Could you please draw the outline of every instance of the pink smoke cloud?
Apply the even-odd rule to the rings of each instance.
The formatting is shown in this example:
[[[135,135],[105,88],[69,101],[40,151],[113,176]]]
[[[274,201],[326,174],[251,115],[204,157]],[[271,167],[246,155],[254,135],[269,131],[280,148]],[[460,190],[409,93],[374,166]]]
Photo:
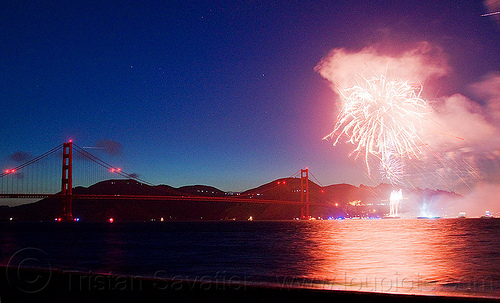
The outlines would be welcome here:
[[[483,98],[486,102],[486,113],[488,116],[489,120],[492,120],[497,123],[500,122],[500,74],[490,74],[486,76],[479,82],[472,84],[471,87],[478,97]]]
[[[486,211],[490,211],[493,215],[497,217],[500,215],[500,211],[498,207],[498,198],[500,195],[500,188],[497,183],[479,183],[469,192],[461,198],[450,200],[446,198],[443,204],[444,205],[453,209],[453,215],[458,215],[459,212],[465,212],[467,217],[477,217],[485,215]]]
[[[480,192],[490,188],[483,186],[475,186],[484,182],[495,183],[500,181],[498,170],[500,166],[500,130],[500,75],[491,73],[469,87],[481,102],[457,93],[449,96],[442,96],[432,100],[427,100],[430,106],[430,113],[422,122],[420,136],[425,147],[418,160],[407,164],[407,176],[412,185],[423,187],[436,187],[467,192]],[[442,49],[427,42],[421,42],[414,47],[398,54],[383,54],[373,47],[368,47],[358,51],[351,51],[341,48],[333,50],[316,65],[315,70],[332,84],[332,88],[336,91],[341,87],[348,87],[355,84],[355,76],[360,74],[366,77],[385,75],[389,79],[400,79],[411,83],[417,81],[423,83],[424,92],[436,79],[445,78],[452,70]]]
[[[498,127],[489,121],[488,116],[490,112],[483,106],[460,94],[453,94],[455,95],[442,97],[432,103],[433,111],[424,123],[423,130],[421,136],[424,142],[429,144],[436,149],[454,149],[473,146],[479,147],[482,149],[500,146],[500,141],[495,137],[498,131]]]
[[[480,192],[490,188],[483,186],[475,187],[483,182],[492,183],[500,182],[500,139],[498,135],[500,131],[500,75],[488,75],[478,82],[471,85],[472,90],[484,101],[480,103],[459,94],[443,97],[432,103],[433,109],[430,119],[426,121],[427,128],[422,134],[423,139],[440,158],[439,164],[448,169],[443,179],[457,187],[458,181],[472,188],[472,192],[477,192],[477,196],[489,194]]]
[[[344,87],[351,86],[355,84],[354,74],[362,74],[367,77],[374,75],[385,75],[390,79],[400,79],[407,80],[411,82],[425,82],[431,78],[445,76],[450,70],[446,58],[441,48],[434,46],[428,42],[420,42],[415,47],[400,54],[391,56],[379,53],[374,47],[367,47],[358,52],[350,52],[343,48],[335,49],[319,62],[315,68],[318,73],[333,84],[336,90],[338,85]]]

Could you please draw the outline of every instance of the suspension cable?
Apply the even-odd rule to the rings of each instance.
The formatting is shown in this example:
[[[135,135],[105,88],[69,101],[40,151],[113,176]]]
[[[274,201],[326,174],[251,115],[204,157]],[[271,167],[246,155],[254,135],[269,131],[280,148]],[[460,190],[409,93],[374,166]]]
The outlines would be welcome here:
[[[315,177],[311,171],[309,171],[309,173],[314,179],[321,187],[324,187],[319,180]]]
[[[62,146],[62,144],[59,145],[41,155],[34,158],[18,166],[13,168],[12,170],[16,171],[21,169],[38,161],[54,153],[59,150]],[[3,172],[0,174],[0,178],[5,176],[11,174],[11,172]]]

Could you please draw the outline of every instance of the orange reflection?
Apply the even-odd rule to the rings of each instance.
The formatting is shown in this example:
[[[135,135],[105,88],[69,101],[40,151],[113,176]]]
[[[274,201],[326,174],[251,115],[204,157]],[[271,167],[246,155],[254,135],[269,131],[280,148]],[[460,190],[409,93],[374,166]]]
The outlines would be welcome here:
[[[471,262],[479,254],[467,240],[468,230],[453,220],[355,220],[310,222],[311,226],[308,236],[311,243],[308,254],[313,261],[302,265],[309,269],[303,278],[307,279],[309,284],[303,286],[336,290],[348,290],[405,293],[433,295],[441,294],[466,295],[484,294],[491,285],[490,277],[486,274],[482,276],[470,266]]]

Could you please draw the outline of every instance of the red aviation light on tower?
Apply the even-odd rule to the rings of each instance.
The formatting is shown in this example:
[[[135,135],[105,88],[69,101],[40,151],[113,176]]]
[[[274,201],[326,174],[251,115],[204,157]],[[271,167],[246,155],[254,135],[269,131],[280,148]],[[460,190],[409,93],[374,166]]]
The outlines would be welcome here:
[[[121,168],[111,168],[110,171],[111,172],[113,173],[118,172],[116,173],[121,172]]]

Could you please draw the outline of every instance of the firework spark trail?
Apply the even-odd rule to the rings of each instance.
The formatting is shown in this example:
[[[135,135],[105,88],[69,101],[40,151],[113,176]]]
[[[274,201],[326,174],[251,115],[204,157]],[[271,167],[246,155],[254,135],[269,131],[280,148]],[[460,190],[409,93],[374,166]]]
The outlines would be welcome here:
[[[357,85],[349,88],[340,87],[339,91],[343,101],[343,106],[338,115],[336,124],[333,132],[323,138],[324,139],[336,137],[334,145],[338,144],[341,136],[345,135],[350,139],[346,141],[356,146],[350,155],[355,153],[357,158],[360,154],[364,154],[368,172],[370,176],[369,154],[378,158],[390,180],[398,179],[398,173],[392,171],[393,164],[385,163],[389,159],[418,158],[423,144],[418,135],[421,119],[430,111],[426,102],[420,98],[421,86],[417,89],[406,81],[396,80],[388,81],[384,75],[367,79],[358,74]]]
[[[493,15],[500,14],[500,11],[498,11],[496,12],[489,13],[483,14],[482,13],[481,17],[484,17]]]
[[[380,166],[380,171],[383,179],[390,180],[393,185],[396,183],[401,183],[400,180],[402,177],[404,172],[403,171],[402,159],[394,154],[388,154],[385,159],[381,159]]]

